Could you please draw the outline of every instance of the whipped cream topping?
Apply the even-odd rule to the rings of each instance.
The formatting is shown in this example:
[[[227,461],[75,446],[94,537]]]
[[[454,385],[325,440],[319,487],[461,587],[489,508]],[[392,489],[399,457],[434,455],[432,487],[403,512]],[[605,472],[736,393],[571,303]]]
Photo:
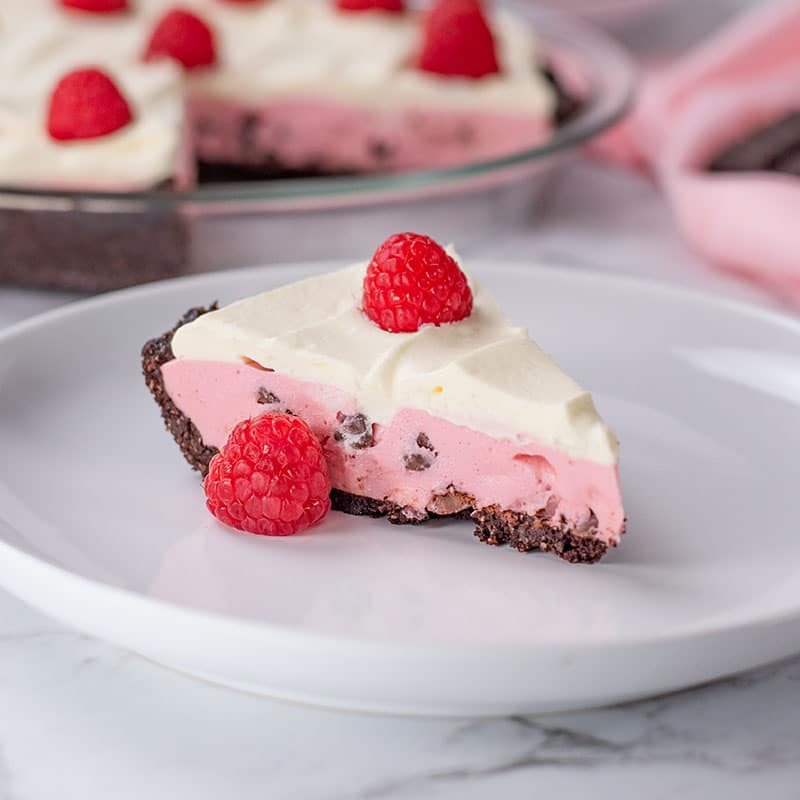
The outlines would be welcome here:
[[[180,6],[200,13],[214,30],[219,62],[214,68],[185,74],[171,62],[143,64],[140,59],[150,33],[165,9],[164,0],[136,0],[129,13],[100,15],[64,10],[52,0],[2,0],[0,7],[0,183],[125,189],[151,186],[173,177],[181,144],[184,98],[193,94],[256,103],[292,98],[361,104],[371,107],[463,108],[550,118],[555,101],[552,89],[534,67],[541,59],[537,42],[528,27],[502,12],[492,19],[503,73],[477,81],[426,74],[411,66],[419,46],[420,22],[417,14],[339,13],[329,0],[267,0],[263,3],[238,5],[211,0],[182,0]],[[101,67],[117,81],[135,111],[135,123],[109,137],[58,144],[47,137],[45,119],[49,95],[57,80],[68,70],[88,66]]]
[[[171,344],[176,358],[241,363],[248,360],[299,379],[334,386],[357,398],[370,421],[386,425],[400,409],[418,409],[498,438],[514,438],[521,443],[535,442],[561,450],[570,457],[608,465],[617,463],[617,440],[596,411],[591,396],[557,366],[528,336],[524,329],[512,326],[486,292],[471,280],[474,296],[473,314],[461,322],[437,327],[428,325],[413,333],[388,334],[369,320],[359,308],[366,263],[360,263],[344,270],[315,277],[231,304],[178,329]]]

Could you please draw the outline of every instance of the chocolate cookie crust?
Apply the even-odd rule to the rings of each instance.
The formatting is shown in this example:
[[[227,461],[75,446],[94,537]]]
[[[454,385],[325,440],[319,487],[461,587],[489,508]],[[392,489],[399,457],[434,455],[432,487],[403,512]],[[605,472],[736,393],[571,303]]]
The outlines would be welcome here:
[[[172,434],[189,464],[204,475],[208,472],[209,462],[218,449],[205,446],[196,427],[175,405],[165,390],[163,376],[161,370],[162,365],[174,359],[172,348],[172,339],[178,328],[193,321],[203,314],[216,309],[218,304],[214,303],[207,308],[199,307],[192,308],[176,323],[175,327],[161,336],[148,341],[142,349],[142,366],[147,386],[161,410],[161,414],[168,431]]]
[[[415,512],[409,512],[395,504],[334,490],[331,495],[332,508],[353,515],[377,518],[385,517],[393,524],[420,524],[432,518],[455,518],[472,520],[475,524],[475,536],[485,543],[499,546],[508,545],[522,552],[537,550],[551,552],[569,563],[594,563],[600,560],[608,550],[608,546],[593,536],[591,530],[582,535],[569,530],[566,526],[553,519],[548,519],[543,513],[529,515],[501,509],[497,506],[475,510],[469,507],[453,513],[441,514],[431,513],[421,516]]]
[[[571,563],[596,563],[607,551],[607,545],[595,538],[597,522],[593,514],[580,534],[570,528],[561,520],[549,515],[545,509],[533,515],[504,510],[497,506],[474,510],[474,499],[452,488],[445,493],[436,497],[424,512],[406,508],[390,502],[361,496],[334,489],[331,494],[332,509],[353,515],[386,519],[393,524],[420,524],[430,519],[443,518],[469,519],[475,523],[475,535],[483,542],[494,545],[509,545],[522,552],[537,550],[550,552]],[[175,358],[171,345],[175,330],[217,307],[215,303],[206,308],[198,307],[190,309],[171,330],[147,342],[142,349],[142,366],[147,386],[159,407],[167,429],[175,439],[188,463],[204,476],[217,449],[205,445],[197,428],[176,406],[165,390],[161,366]]]

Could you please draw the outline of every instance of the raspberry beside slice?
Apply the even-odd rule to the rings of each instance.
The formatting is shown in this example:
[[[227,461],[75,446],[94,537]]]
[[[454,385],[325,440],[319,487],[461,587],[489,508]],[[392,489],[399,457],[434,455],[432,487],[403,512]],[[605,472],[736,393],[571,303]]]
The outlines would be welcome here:
[[[212,458],[204,485],[208,508],[219,521],[238,530],[261,535],[286,536],[298,533],[320,522],[330,510],[330,484],[322,448],[307,424],[299,417],[278,413],[268,413],[241,422],[232,431],[225,446]]]

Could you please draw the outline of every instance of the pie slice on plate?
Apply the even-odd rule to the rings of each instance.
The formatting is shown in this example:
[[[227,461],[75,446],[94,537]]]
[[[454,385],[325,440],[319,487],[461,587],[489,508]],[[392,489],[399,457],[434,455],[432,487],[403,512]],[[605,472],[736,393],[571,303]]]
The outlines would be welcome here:
[[[224,306],[189,310],[174,329],[146,343],[143,352],[144,373],[167,426],[190,464],[204,475],[238,422],[267,413],[288,413],[305,419],[322,446],[330,480],[332,508],[352,514],[382,517],[400,525],[449,516],[474,520],[477,537],[491,544],[509,544],[521,551],[547,550],[570,562],[595,562],[620,541],[625,525],[618,475],[618,448],[615,436],[596,411],[591,395],[560,369],[522,329],[509,322],[486,291],[465,276],[454,253],[417,234],[397,234],[380,246],[372,261],[311,278]]]

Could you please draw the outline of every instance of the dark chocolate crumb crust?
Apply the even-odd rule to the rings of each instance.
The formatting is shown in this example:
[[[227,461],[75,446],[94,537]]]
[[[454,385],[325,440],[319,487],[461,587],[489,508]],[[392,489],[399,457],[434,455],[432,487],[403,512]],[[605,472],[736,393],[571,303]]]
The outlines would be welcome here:
[[[589,533],[583,535],[575,533],[564,526],[546,518],[544,514],[530,515],[504,510],[497,506],[473,510],[471,506],[449,513],[436,513],[431,511],[423,516],[386,501],[380,501],[351,494],[334,489],[331,495],[332,508],[349,514],[376,518],[385,517],[393,524],[420,524],[430,519],[447,517],[472,520],[475,524],[475,536],[485,543],[495,545],[509,545],[521,552],[537,550],[550,552],[571,563],[595,563],[606,554],[608,547]],[[433,502],[437,503],[442,498],[435,498]]]
[[[186,459],[193,468],[205,475],[212,457],[217,452],[216,448],[207,447],[203,442],[199,432],[192,422],[177,408],[165,390],[161,366],[175,358],[171,344],[175,331],[183,325],[193,321],[203,314],[216,309],[218,304],[214,303],[206,308],[200,307],[192,308],[176,323],[175,327],[161,336],[148,341],[142,349],[142,366],[147,386],[160,408],[167,429],[175,439]]]
[[[571,563],[595,563],[607,552],[607,545],[595,538],[597,519],[592,516],[585,530],[577,532],[543,509],[533,516],[502,509],[496,506],[474,510],[473,498],[452,488],[445,493],[434,498],[425,512],[404,508],[390,502],[356,495],[334,489],[331,494],[332,508],[351,515],[384,518],[394,524],[420,524],[431,519],[452,518],[472,520],[475,524],[475,534],[481,541],[495,545],[509,545],[522,552],[537,550],[550,552]],[[174,333],[179,327],[218,307],[216,303],[206,308],[199,307],[190,309],[171,330],[147,342],[142,349],[142,366],[147,386],[159,407],[167,429],[172,434],[189,464],[203,475],[207,473],[210,461],[217,449],[205,445],[196,427],[175,405],[165,390],[161,367],[174,358],[171,344]],[[430,444],[425,437],[422,447]]]

